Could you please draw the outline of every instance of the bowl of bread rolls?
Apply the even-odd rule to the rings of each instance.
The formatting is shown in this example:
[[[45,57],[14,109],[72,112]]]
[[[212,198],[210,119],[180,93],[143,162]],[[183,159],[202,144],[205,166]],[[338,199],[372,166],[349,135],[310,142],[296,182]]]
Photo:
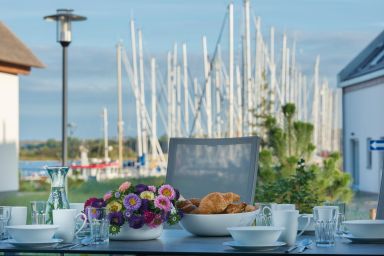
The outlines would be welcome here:
[[[184,215],[180,222],[181,225],[184,229],[192,234],[200,236],[228,236],[230,234],[227,228],[232,227],[239,227],[250,226],[255,219],[258,211],[256,207],[254,206],[240,201],[240,196],[232,192],[223,193],[219,192],[212,192],[200,199],[196,198],[186,199],[178,202],[176,206],[184,212]]]

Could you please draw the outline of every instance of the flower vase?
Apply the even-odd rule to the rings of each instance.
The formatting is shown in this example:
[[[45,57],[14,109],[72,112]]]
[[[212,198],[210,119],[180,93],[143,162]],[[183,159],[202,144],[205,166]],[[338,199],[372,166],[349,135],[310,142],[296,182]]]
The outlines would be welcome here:
[[[150,228],[149,226],[145,225],[142,227],[138,229],[131,228],[128,224],[124,224],[120,229],[119,233],[115,235],[110,235],[110,239],[113,240],[148,240],[156,239],[161,236],[163,229],[163,224],[162,224],[155,228]]]
[[[52,210],[56,209],[69,209],[69,203],[67,197],[65,186],[66,182],[66,176],[70,167],[45,167],[48,173],[51,180],[51,189],[46,208],[46,224],[53,224]]]

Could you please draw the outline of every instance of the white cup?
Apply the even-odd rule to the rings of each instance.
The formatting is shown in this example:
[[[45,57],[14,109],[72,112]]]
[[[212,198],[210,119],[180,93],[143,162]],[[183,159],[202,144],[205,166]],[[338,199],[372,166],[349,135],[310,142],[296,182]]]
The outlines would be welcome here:
[[[283,204],[271,203],[269,208],[269,206],[267,206],[263,207],[263,211],[262,209],[264,215],[267,216],[271,214],[272,214],[273,211],[278,210],[295,210],[295,204]]]
[[[314,225],[313,214],[301,214],[300,213],[299,218],[298,230],[303,232],[307,231],[311,231],[314,232]]]
[[[26,225],[27,217],[27,207],[21,206],[12,206],[11,209],[11,216],[9,220],[9,226],[20,225]]]
[[[84,227],[86,223],[87,219],[86,215],[83,213],[78,213],[77,215],[77,210],[75,209],[55,209],[57,210],[53,210],[53,224],[58,225],[58,229],[55,233],[55,237],[58,238],[62,239],[67,243],[72,242],[76,234],[80,232]],[[81,216],[83,217],[83,223],[79,229],[75,231],[75,225],[76,219]]]
[[[84,209],[84,203],[70,203],[69,206],[70,204],[70,209],[75,209],[77,210],[77,214],[82,212]]]
[[[304,232],[308,227],[311,221],[311,218],[307,215],[300,215],[298,210],[275,210],[273,211],[272,212],[272,225],[276,227],[284,227],[285,229],[280,236],[279,239],[280,240],[287,243],[289,246],[294,245],[297,237],[302,235]],[[307,222],[305,226],[299,234],[298,233],[298,226],[299,218],[307,218]]]

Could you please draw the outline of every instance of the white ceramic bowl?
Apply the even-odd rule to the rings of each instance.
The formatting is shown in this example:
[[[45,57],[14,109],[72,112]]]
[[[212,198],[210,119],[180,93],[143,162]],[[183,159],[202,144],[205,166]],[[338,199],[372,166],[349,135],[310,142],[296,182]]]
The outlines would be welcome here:
[[[384,238],[384,220],[354,220],[350,221],[344,221],[343,223],[348,231],[354,236],[360,238]]]
[[[250,226],[255,219],[258,211],[249,212],[232,214],[184,214],[184,215],[180,222],[181,226],[186,230],[191,233],[195,235],[202,236],[228,236],[230,232],[226,229],[230,227],[235,227]]]
[[[6,226],[6,228],[13,239],[18,242],[27,243],[45,242],[50,241],[53,237],[55,232],[58,228],[58,226],[56,225],[16,225],[14,226]]]
[[[242,245],[252,246],[261,245],[268,245],[272,244],[277,241],[277,240],[284,229],[284,227],[262,226],[249,226],[247,227],[236,227],[228,228],[228,230],[235,241]]]

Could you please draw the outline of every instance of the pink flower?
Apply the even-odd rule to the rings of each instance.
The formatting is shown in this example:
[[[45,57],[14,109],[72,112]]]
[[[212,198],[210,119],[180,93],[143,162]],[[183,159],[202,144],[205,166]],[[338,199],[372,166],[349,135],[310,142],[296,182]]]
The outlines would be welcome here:
[[[162,224],[163,221],[161,215],[159,214],[155,214],[155,215],[151,222],[147,224],[150,228],[155,228]]]
[[[149,187],[148,185],[148,190],[153,192],[156,193],[156,187],[151,185]]]
[[[131,182],[127,181],[123,183],[122,183],[119,188],[119,191],[122,192],[126,191],[131,185]]]
[[[170,211],[172,206],[170,201],[166,196],[160,195],[157,198],[156,196],[154,203],[156,207],[165,211],[168,212]]]
[[[105,201],[109,200],[112,196],[111,192],[107,192],[103,197],[104,202]]]
[[[144,221],[146,225],[147,223],[147,225],[151,223],[151,221],[152,223],[154,219],[156,215],[154,215],[156,214],[150,211],[144,211],[143,215],[144,217]]]
[[[169,200],[173,200],[175,198],[176,194],[176,193],[172,186],[167,184],[163,185],[159,188],[159,194],[164,196],[168,198]]]

